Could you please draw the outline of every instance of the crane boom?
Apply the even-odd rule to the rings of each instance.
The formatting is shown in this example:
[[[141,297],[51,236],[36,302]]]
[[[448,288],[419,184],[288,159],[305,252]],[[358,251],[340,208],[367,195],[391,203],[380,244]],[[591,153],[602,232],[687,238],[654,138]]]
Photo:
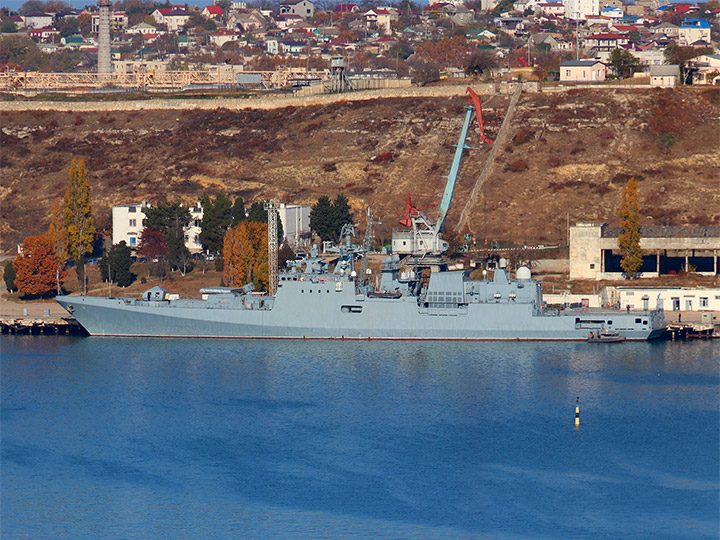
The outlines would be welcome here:
[[[459,138],[454,157],[441,202],[436,223],[434,227],[436,232],[440,232],[442,230],[452,199],[457,179],[463,152],[467,148],[465,145],[474,109],[472,104],[468,106],[462,130]]]

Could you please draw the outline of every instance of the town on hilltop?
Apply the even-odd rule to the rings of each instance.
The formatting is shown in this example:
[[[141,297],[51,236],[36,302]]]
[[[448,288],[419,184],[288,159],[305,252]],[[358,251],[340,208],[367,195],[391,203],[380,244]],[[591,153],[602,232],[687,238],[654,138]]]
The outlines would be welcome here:
[[[363,80],[401,80],[425,83],[447,78],[479,75],[577,83],[648,76],[654,86],[720,83],[720,56],[717,52],[720,9],[718,0],[702,3],[663,3],[657,0],[568,0],[561,2],[535,0],[450,0],[422,6],[408,0],[395,4],[353,3],[317,4],[310,0],[284,0],[275,4],[222,0],[205,7],[126,0],[109,5],[111,72],[115,77],[152,73],[154,84],[161,85],[161,73],[206,72],[215,76],[202,80],[215,85],[266,88],[299,87],[327,82],[341,67],[349,88]],[[0,18],[0,64],[3,72],[95,73],[98,69],[100,7],[91,4],[79,11],[59,1],[28,0],[15,12],[3,7]],[[169,78],[189,86],[193,79]]]

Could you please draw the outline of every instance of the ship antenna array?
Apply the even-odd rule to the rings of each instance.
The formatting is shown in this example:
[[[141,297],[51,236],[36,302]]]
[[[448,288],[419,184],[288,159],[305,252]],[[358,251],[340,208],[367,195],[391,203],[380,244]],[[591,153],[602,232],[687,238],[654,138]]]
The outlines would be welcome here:
[[[278,273],[278,254],[279,248],[278,243],[277,220],[277,208],[274,201],[264,202],[264,208],[267,212],[268,216],[268,260],[269,282],[269,295],[273,296],[277,293]]]

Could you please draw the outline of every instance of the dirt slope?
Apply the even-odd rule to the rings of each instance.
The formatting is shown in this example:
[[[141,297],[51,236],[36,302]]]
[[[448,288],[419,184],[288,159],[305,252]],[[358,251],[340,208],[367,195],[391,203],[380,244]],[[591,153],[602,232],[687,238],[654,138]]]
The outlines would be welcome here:
[[[272,110],[217,110],[85,112],[79,113],[46,111],[2,112],[2,182],[0,186],[0,249],[6,252],[28,235],[45,232],[52,201],[63,196],[71,157],[83,156],[90,172],[94,207],[100,227],[109,229],[111,205],[145,200],[180,199],[191,204],[205,192],[243,196],[247,201],[269,198],[295,203],[312,203],[319,196],[345,192],[359,217],[368,204],[384,220],[380,233],[388,235],[403,207],[406,193],[415,193],[421,206],[439,201],[463,118],[465,102],[459,98],[394,98]],[[719,133],[720,104],[716,90],[690,89],[681,91],[635,90],[579,90],[549,94],[523,94],[512,122],[513,141],[499,152],[494,172],[476,200],[468,228],[478,236],[520,244],[565,242],[565,219],[614,221],[622,186],[630,175],[640,180],[640,195],[645,222],[660,224],[720,224]],[[447,227],[452,230],[489,150],[478,149],[467,152]],[[483,114],[491,140],[502,120],[509,99],[498,96],[485,99]],[[657,131],[672,131],[661,146]],[[467,144],[479,147],[479,137],[473,133]]]

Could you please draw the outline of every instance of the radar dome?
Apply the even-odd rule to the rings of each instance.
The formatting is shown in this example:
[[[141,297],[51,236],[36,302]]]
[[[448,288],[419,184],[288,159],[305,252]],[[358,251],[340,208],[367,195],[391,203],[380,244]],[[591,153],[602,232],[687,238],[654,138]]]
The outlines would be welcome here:
[[[524,266],[518,268],[516,275],[516,276],[518,280],[530,280],[531,278],[531,271],[528,267]]]

